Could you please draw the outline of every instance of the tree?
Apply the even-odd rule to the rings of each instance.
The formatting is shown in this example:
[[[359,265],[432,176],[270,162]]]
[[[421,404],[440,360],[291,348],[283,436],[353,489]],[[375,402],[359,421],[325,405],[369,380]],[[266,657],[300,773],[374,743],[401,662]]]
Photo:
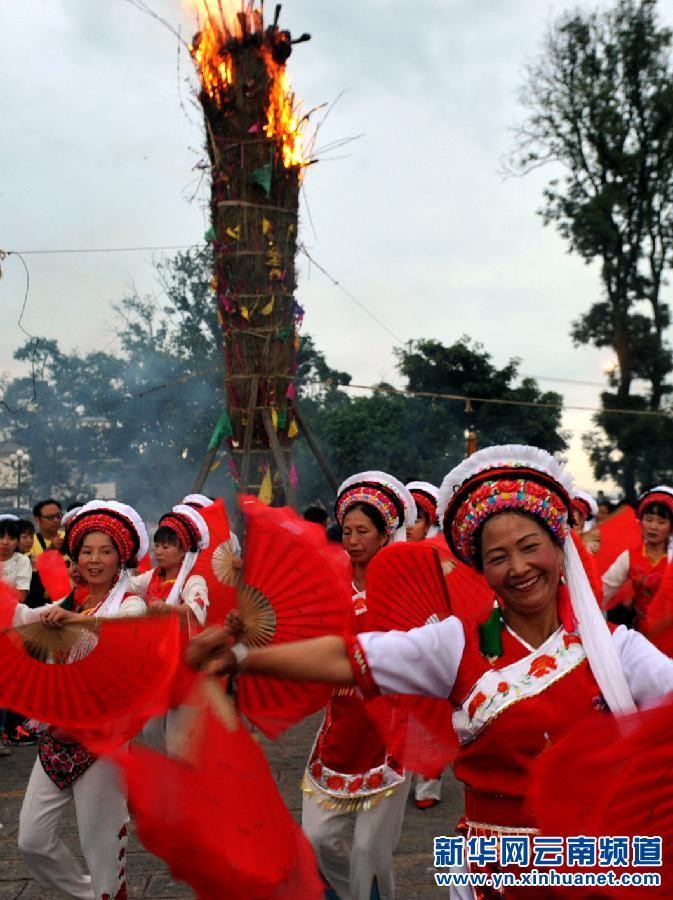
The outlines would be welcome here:
[[[67,501],[91,496],[94,484],[116,482],[118,496],[140,506],[150,516],[157,516],[189,490],[223,405],[220,337],[215,306],[211,299],[208,250],[180,254],[157,265],[164,300],[129,294],[116,307],[122,353],[63,354],[56,342],[40,338],[34,360],[32,340],[17,350],[15,357],[31,365],[31,373],[10,383],[5,390],[2,420],[9,438],[31,452],[32,496],[36,498],[54,493]],[[228,469],[224,466],[214,482],[223,491]]]
[[[552,392],[541,393],[534,379],[523,379],[517,387],[518,361],[513,360],[499,370],[482,346],[465,337],[448,347],[435,340],[419,340],[412,351],[398,351],[398,367],[410,392],[478,397],[496,402],[471,401],[466,412],[466,401],[439,397],[407,396],[384,384],[378,386],[370,396],[350,398],[341,390],[328,401],[314,406],[310,412],[312,427],[338,478],[342,479],[359,470],[384,469],[404,481],[421,479],[439,483],[450,468],[463,459],[465,448],[464,430],[471,426],[478,428],[480,445],[511,442],[532,443],[554,452],[566,449],[565,437],[560,429],[562,397]],[[326,503],[331,501],[323,486],[320,495]]]
[[[673,77],[671,65],[672,32],[658,23],[656,0],[622,0],[605,13],[563,15],[549,30],[541,56],[529,65],[521,96],[528,115],[519,132],[512,167],[521,174],[548,163],[558,163],[565,169],[563,178],[554,177],[544,190],[543,222],[554,225],[573,251],[587,262],[600,260],[604,299],[596,303],[572,325],[573,342],[613,348],[619,364],[612,391],[604,394],[604,408],[629,408],[633,382],[640,378],[649,384],[643,407],[658,411],[671,388],[665,379],[673,368],[671,351],[664,335],[671,319],[662,295],[665,271],[673,262]],[[632,499],[643,467],[637,440],[633,458],[634,418],[600,414],[595,421],[607,431],[588,440],[596,473],[609,471],[621,481],[626,495]],[[649,433],[643,419],[639,427],[641,434]]]

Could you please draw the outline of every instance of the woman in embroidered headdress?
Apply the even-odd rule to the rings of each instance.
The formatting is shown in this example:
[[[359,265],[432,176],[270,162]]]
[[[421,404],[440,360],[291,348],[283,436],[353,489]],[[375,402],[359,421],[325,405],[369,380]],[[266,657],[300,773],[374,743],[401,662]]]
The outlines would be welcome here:
[[[209,530],[204,518],[194,505],[180,504],[161,517],[153,538],[156,567],[131,578],[131,589],[144,599],[151,614],[175,611],[181,619],[183,641],[205,624],[209,602],[207,583],[203,575],[192,573],[199,553],[209,547]],[[158,750],[173,750],[180,730],[176,707],[147,721],[141,733],[148,744]]]
[[[622,626],[611,630],[601,614],[570,533],[572,481],[556,459],[536,448],[515,445],[487,448],[475,454],[446,475],[439,494],[438,512],[450,550],[461,560],[481,570],[496,595],[497,605],[485,626],[472,625],[453,616],[408,632],[366,633],[351,639],[328,637],[289,646],[243,652],[236,645],[224,650],[222,637],[213,632],[192,645],[191,661],[215,671],[251,671],[289,677],[354,682],[367,694],[403,692],[450,699],[460,749],[454,763],[455,774],[465,784],[466,814],[458,829],[465,836],[533,835],[536,823],[526,803],[531,764],[577,720],[606,705],[614,714],[629,712],[673,690],[673,663],[638,633]],[[452,898],[475,897],[472,888],[451,888]],[[517,896],[506,888],[503,894],[487,889],[480,897]]]
[[[157,566],[149,571],[131,578],[131,585],[136,594],[144,598],[151,611],[176,608],[184,624],[188,626],[192,621],[200,626],[205,625],[208,603],[208,595],[206,582],[203,576],[191,574],[200,551],[207,549],[209,542],[209,530],[203,517],[197,509],[189,505],[183,504],[173,507],[172,511],[161,517],[153,539]]]
[[[642,542],[622,552],[602,576],[604,604],[608,603],[621,586],[630,579],[634,592],[633,606],[635,615],[633,627],[642,631],[648,617],[648,609],[659,588],[671,558],[671,537],[673,529],[673,488],[661,484],[642,494],[637,507],[637,516],[641,526]]]
[[[116,772],[110,763],[97,757],[58,729],[48,729],[41,738],[38,755],[29,781],[20,815],[18,840],[19,848],[34,878],[52,896],[62,893],[78,900],[127,900],[125,853],[128,813],[126,800],[118,785]],[[68,523],[64,539],[68,555],[75,561],[82,584],[77,592],[49,606],[23,610],[20,604],[15,614],[15,626],[39,620],[54,628],[85,617],[140,615],[147,611],[144,601],[133,593],[126,566],[134,566],[148,550],[148,537],[143,523],[134,508],[112,501],[93,501],[82,506]],[[90,875],[85,874],[77,860],[58,835],[59,823],[71,798],[75,804],[80,844]],[[72,662],[87,651],[86,636],[84,647],[76,644],[70,652]]]
[[[321,871],[341,900],[369,900],[373,883],[377,884],[379,897],[383,900],[394,897],[392,855],[399,840],[409,784],[399,764],[388,755],[386,747],[367,715],[359,689],[344,685],[336,689],[328,705],[323,723],[315,741],[304,777],[303,790],[302,826],[314,848]],[[337,520],[343,531],[343,545],[351,560],[353,575],[353,634],[364,629],[367,616],[365,581],[367,566],[379,550],[392,540],[404,540],[406,527],[416,520],[416,509],[411,495],[398,480],[383,472],[371,471],[357,474],[343,482],[338,491],[335,508]],[[348,844],[345,833],[354,815],[355,821],[352,849]]]

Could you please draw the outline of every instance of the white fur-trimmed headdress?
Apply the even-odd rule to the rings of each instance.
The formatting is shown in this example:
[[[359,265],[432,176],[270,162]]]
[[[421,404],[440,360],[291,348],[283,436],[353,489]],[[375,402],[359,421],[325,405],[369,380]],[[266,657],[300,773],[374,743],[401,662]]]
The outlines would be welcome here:
[[[360,503],[371,505],[377,510],[383,519],[388,536],[398,540],[405,540],[405,527],[414,523],[417,515],[416,504],[409,490],[395,477],[378,470],[371,470],[358,473],[346,479],[338,488],[335,506],[335,512],[338,523],[342,525],[346,513],[354,506]]]
[[[416,503],[417,509],[422,509],[427,515],[429,524],[428,537],[432,537],[438,533],[437,503],[439,488],[431,483],[424,481],[411,481],[406,486],[412,495]]]
[[[199,493],[193,493],[185,496],[181,501],[181,505],[187,505],[193,508],[200,509],[213,505],[214,501],[207,496]]]
[[[666,485],[658,485],[643,493],[638,500],[637,514],[638,518],[642,518],[642,516],[647,507],[654,504],[660,504],[665,507],[670,511],[673,519],[673,488]]]
[[[485,522],[495,514],[516,511],[525,512],[538,518],[551,532],[554,538],[563,548],[564,568],[571,608],[589,664],[608,705],[613,712],[631,712],[635,706],[607,625],[601,612],[569,530],[569,518],[574,490],[572,477],[557,460],[544,450],[526,445],[504,445],[485,448],[469,457],[449,472],[443,481],[439,492],[438,513],[449,545],[466,562],[475,566],[478,561],[477,539]]]
[[[575,490],[572,499],[573,503],[584,516],[585,520],[585,529],[588,530],[591,528],[590,522],[595,519],[598,512],[598,505],[595,499],[590,493],[580,490]]]
[[[177,533],[184,550],[189,550],[193,547],[200,551],[206,549],[209,545],[209,529],[201,513],[194,507],[184,504],[178,504],[172,508],[171,512],[164,515],[159,521],[159,526],[171,527]]]
[[[132,506],[115,501],[93,500],[80,507],[68,523],[65,534],[65,542],[68,553],[72,556],[77,550],[86,534],[96,531],[101,531],[109,536],[117,548],[123,564],[132,566],[148,552],[149,540],[146,528],[140,516]]]

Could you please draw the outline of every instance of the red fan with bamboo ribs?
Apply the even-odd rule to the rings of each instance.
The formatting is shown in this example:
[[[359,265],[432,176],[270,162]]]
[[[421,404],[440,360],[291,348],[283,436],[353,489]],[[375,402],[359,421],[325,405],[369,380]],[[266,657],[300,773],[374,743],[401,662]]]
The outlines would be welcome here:
[[[209,603],[207,615],[207,625],[223,624],[228,613],[236,605],[236,587],[238,583],[240,571],[240,559],[235,555],[227,512],[222,498],[217,498],[210,506],[200,507],[198,511],[205,521],[209,530],[209,546],[200,552],[192,570],[191,574],[204,576],[207,585]]]
[[[368,629],[373,631],[406,630],[444,619],[451,613],[449,597],[438,552],[432,545],[425,541],[414,543],[394,543],[384,548],[375,555],[366,570],[367,620]]]
[[[625,836],[632,851],[631,838],[641,836],[657,836],[662,838],[662,866],[649,865],[636,867],[630,871],[641,872],[645,869],[659,872],[662,877],[661,888],[628,887],[628,897],[645,898],[660,892],[662,897],[673,896],[673,715],[673,701],[670,694],[659,706],[626,716],[616,717],[598,712],[579,722],[540,756],[533,767],[530,798],[536,821],[543,833],[551,835]],[[590,896],[622,896],[618,888],[592,888]]]
[[[494,594],[482,574],[459,560],[451,553],[442,534],[438,534],[424,542],[436,548],[439,554],[449,596],[449,603],[452,613],[460,618],[463,622],[481,624],[487,620],[493,608]]]
[[[250,900],[319,900],[324,894],[311,847],[282,800],[262,750],[234,715],[232,703],[209,687],[209,704],[201,709],[189,760],[167,757],[142,746],[133,746],[115,759],[126,777],[129,800],[140,839],[148,850],[166,861],[174,878],[190,885],[200,900],[229,897]]]
[[[244,629],[241,640],[251,647],[276,645],[326,635],[340,635],[345,631],[351,607],[350,584],[344,577],[344,570],[335,567],[324,531],[304,520],[289,508],[270,508],[253,497],[243,496],[240,501],[246,525],[244,564],[237,602]],[[324,706],[333,688],[323,683],[307,682],[298,683],[244,673],[237,678],[238,707],[266,736],[274,738],[291,725]]]
[[[26,716],[59,727],[97,752],[104,752],[119,746],[132,737],[149,717],[166,711],[180,650],[179,622],[176,616],[96,619],[65,624],[58,628],[47,628],[40,622],[0,631],[0,705],[21,710]]]
[[[373,631],[408,630],[425,625],[440,622],[451,614],[450,603],[439,553],[431,543],[426,541],[415,543],[395,543],[381,550],[368,565],[366,575],[368,627]],[[434,778],[455,757],[458,747],[451,721],[451,708],[448,700],[412,695],[388,695],[367,703],[367,711],[379,730],[391,755],[406,768]]]

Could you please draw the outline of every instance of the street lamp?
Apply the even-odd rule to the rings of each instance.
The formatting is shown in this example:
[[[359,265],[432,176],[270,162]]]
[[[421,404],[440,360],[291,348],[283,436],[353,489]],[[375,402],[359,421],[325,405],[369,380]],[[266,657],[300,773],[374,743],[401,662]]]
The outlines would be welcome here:
[[[17,510],[20,511],[21,507],[22,470],[26,470],[30,462],[30,455],[22,449],[19,449],[9,455],[9,459],[11,466],[17,470]]]

